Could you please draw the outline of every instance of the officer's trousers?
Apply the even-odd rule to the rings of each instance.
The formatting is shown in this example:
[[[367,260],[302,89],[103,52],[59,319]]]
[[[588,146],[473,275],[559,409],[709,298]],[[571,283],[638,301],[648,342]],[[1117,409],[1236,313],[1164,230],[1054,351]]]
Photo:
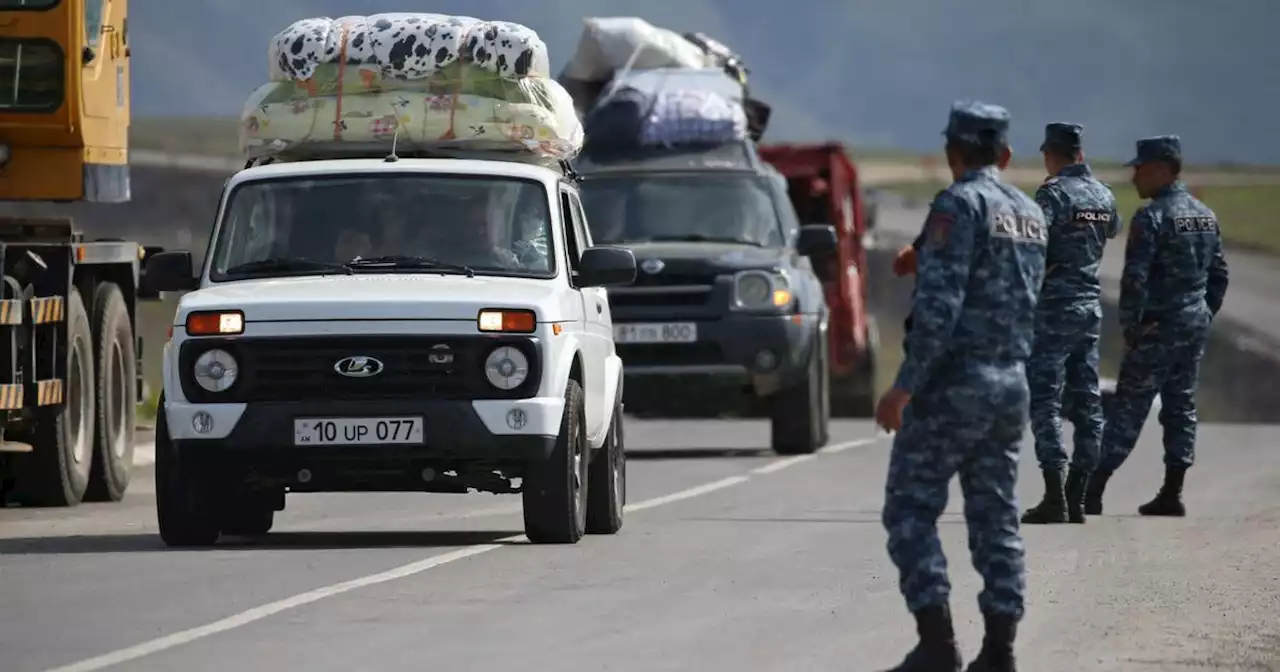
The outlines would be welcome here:
[[[1071,464],[1086,473],[1091,473],[1098,464],[1104,420],[1099,382],[1099,345],[1102,317],[1100,307],[1095,314],[1077,315],[1067,323],[1056,324],[1046,319],[1038,320],[1033,352],[1027,366],[1031,402],[1030,415],[1037,459],[1042,470],[1061,470],[1069,463],[1063,442],[1062,421],[1064,402],[1074,428]]]
[[[1160,422],[1163,427],[1164,462],[1168,466],[1190,467],[1194,462],[1197,423],[1195,393],[1198,385],[1200,361],[1207,341],[1208,318],[1201,318],[1188,325],[1171,320],[1155,325],[1137,340],[1123,357],[1114,396],[1107,410],[1099,469],[1115,472],[1134,449],[1157,392],[1161,398]]]
[[[899,572],[900,589],[911,612],[949,600],[950,590],[946,561],[937,532],[936,521],[947,505],[949,481],[958,474],[965,500],[964,509],[973,564],[985,581],[978,601],[984,613],[1023,616],[1025,583],[1024,552],[1019,530],[1018,505],[1015,491],[1019,453],[1028,418],[1028,390],[1023,363],[992,365],[969,363],[941,373],[914,396],[905,411],[903,427],[896,436],[891,453],[882,521],[888,531],[888,551]]]

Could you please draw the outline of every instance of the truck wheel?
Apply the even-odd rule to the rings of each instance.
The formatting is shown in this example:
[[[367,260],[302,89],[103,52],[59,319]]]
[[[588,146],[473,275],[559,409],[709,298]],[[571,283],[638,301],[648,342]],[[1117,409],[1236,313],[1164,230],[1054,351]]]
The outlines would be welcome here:
[[[813,453],[827,442],[829,418],[829,374],[824,340],[819,339],[803,379],[773,395],[771,406],[771,443],[774,451],[780,455],[793,455]]]
[[[130,482],[135,446],[135,421],[137,390],[137,365],[133,331],[123,293],[115,283],[101,283],[96,292],[94,314],[98,317],[95,332],[96,370],[96,425],[94,457],[85,501],[118,501],[122,499]]]
[[[879,346],[879,334],[877,322],[873,316],[869,316],[867,332],[867,353],[855,372],[846,376],[842,376],[836,381],[832,407],[834,415],[838,417],[861,418],[873,418],[877,402],[876,387],[876,375]]]
[[[590,534],[615,534],[622,528],[626,498],[626,464],[622,406],[620,401],[615,403],[610,430],[605,442],[589,466],[587,507],[586,516],[586,532]]]
[[[156,501],[158,525],[161,538],[169,547],[209,546],[217,542],[220,532],[212,478],[193,461],[190,454],[183,455],[173,443],[168,432],[163,393],[160,398],[155,434],[156,450]]]
[[[15,499],[29,506],[75,506],[81,502],[87,489],[93,456],[94,422],[95,418],[93,341],[87,313],[79,292],[73,286],[67,298],[67,319],[68,344],[63,403],[35,409],[35,425],[31,435],[34,452],[28,455],[18,476]]]
[[[534,543],[577,543],[584,534],[587,503],[589,447],[583,422],[584,406],[582,389],[577,381],[569,380],[565,395],[566,402],[558,437],[552,454],[546,461],[532,464],[523,480],[523,515],[526,536]]]

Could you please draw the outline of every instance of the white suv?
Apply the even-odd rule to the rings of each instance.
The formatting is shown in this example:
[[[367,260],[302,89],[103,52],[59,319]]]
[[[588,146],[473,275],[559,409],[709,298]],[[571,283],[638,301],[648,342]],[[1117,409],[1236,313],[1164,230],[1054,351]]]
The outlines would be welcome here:
[[[522,493],[526,534],[535,543],[576,543],[584,533],[614,534],[622,525],[625,485],[622,421],[622,362],[615,352],[606,285],[633,282],[636,262],[628,249],[592,246],[573,174],[538,165],[503,160],[399,159],[329,159],[249,167],[227,180],[204,267],[194,275],[189,251],[157,253],[147,264],[145,281],[153,290],[184,292],[164,354],[164,387],[157,429],[157,509],[160,534],[168,545],[211,545],[222,535],[259,535],[268,532],[288,492],[386,491]]]

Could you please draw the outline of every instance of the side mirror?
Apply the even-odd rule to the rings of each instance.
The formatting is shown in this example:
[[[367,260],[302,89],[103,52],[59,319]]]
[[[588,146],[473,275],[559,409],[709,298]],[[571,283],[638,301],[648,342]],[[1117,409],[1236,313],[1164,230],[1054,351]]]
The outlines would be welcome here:
[[[801,227],[796,245],[798,251],[801,255],[810,256],[832,253],[838,249],[838,240],[836,231],[833,226],[824,224],[809,224]]]
[[[624,285],[634,282],[637,268],[634,255],[631,250],[618,247],[601,246],[585,249],[580,260],[579,285],[586,287],[598,287],[610,285]]]
[[[199,278],[192,272],[193,260],[190,251],[164,251],[147,258],[141,283],[151,292],[178,292],[196,290],[199,286]]]

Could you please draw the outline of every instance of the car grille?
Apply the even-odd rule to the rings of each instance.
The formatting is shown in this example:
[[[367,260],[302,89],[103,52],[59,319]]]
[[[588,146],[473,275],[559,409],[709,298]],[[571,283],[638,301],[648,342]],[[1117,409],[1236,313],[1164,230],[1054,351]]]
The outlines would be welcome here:
[[[234,339],[218,342],[199,340],[184,343],[183,360],[184,387],[205,401],[231,401],[220,394],[209,394],[190,380],[190,372],[199,354],[216,346],[231,352],[240,364],[240,379],[226,394],[241,402],[270,401],[490,398],[522,396],[537,385],[536,350],[528,339],[419,336],[379,336],[375,337],[330,337]],[[492,349],[504,343],[519,346],[530,360],[531,368],[527,383],[509,393],[494,389],[484,378],[483,362]],[[351,355],[380,359],[384,368],[378,375],[366,378],[352,378],[338,374],[334,364]]]

